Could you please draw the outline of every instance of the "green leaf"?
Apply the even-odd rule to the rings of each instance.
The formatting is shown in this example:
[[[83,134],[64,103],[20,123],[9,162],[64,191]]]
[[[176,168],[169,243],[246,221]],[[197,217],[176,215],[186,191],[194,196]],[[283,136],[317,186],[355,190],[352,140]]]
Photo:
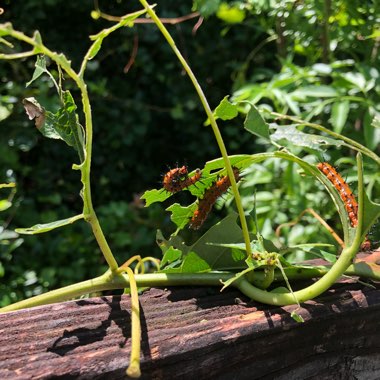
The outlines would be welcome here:
[[[245,18],[245,13],[243,10],[236,6],[230,6],[230,5],[226,3],[222,3],[219,8],[216,14],[218,18],[228,23],[241,23]]]
[[[219,7],[221,0],[194,0],[194,10],[198,10],[203,17],[207,17],[211,15],[216,13]]]
[[[192,205],[184,207],[177,203],[173,204],[165,210],[172,212],[171,219],[176,225],[178,228],[183,229],[189,222],[189,221],[193,215],[196,208],[197,207],[195,201]]]
[[[265,121],[258,110],[255,106],[251,106],[251,107],[247,114],[246,118],[244,122],[244,128],[251,133],[269,140],[269,126]]]
[[[334,246],[330,244],[320,243],[310,243],[306,244],[299,244],[287,247],[292,250],[295,249],[301,249],[327,261],[333,263],[337,261],[336,255],[330,253],[326,251],[320,250],[317,251],[313,248],[320,247],[332,247]]]
[[[320,85],[322,86],[307,86],[299,88],[292,93],[289,95],[291,95],[293,99],[297,99],[304,100],[308,97],[322,98],[325,97],[336,97],[339,95],[337,91],[332,87],[324,85]]]
[[[223,120],[230,120],[234,118],[238,115],[238,107],[228,101],[228,96],[225,96],[218,106],[216,108],[214,112],[217,117]]]
[[[206,261],[212,270],[224,270],[244,268],[247,266],[244,260],[232,254],[230,247],[224,247],[216,245],[217,244],[240,243],[242,239],[242,232],[237,223],[237,219],[238,217],[236,213],[232,213],[209,229],[199,240],[190,247],[190,249],[198,254],[202,259]]]
[[[0,212],[3,211],[4,211],[12,206],[12,203],[10,201],[6,200],[0,200]]]
[[[244,260],[246,256],[240,256],[232,255],[230,248],[218,246],[220,244],[232,242],[240,242],[242,238],[242,231],[236,222],[237,218],[237,214],[231,214],[209,229],[200,239],[188,247],[179,236],[172,236],[169,240],[165,240],[160,234],[158,241],[160,248],[164,251],[174,248],[180,250],[184,257],[190,252],[194,252],[202,261],[201,268],[206,269],[206,263],[210,270],[246,269],[247,265]],[[209,245],[210,242],[215,243],[215,245]]]
[[[371,108],[367,109],[364,115],[363,122],[363,129],[365,141],[368,148],[374,151],[380,143],[380,130],[374,127],[374,122],[375,120],[372,115],[376,115],[376,110],[375,110],[371,107]]]
[[[201,258],[194,252],[190,251],[189,253],[185,254],[182,263],[177,267],[167,267],[159,272],[170,273],[200,273],[209,272],[211,269],[206,261]]]
[[[10,34],[14,31],[12,24],[13,23],[7,22],[6,23],[0,24],[0,37],[2,36],[6,36]]]
[[[338,101],[334,103],[332,107],[331,120],[333,126],[333,130],[337,133],[341,133],[345,124],[346,123],[350,107],[350,105],[349,101],[345,100],[341,101]]]
[[[296,322],[301,323],[305,322],[304,321],[303,317],[294,310],[291,313],[291,318],[293,318]]]
[[[11,188],[16,187],[16,184],[13,182],[9,182],[11,183],[0,183],[0,189],[3,188]]]
[[[368,197],[366,193],[364,193],[364,201],[363,230],[363,234],[362,238],[364,239],[364,237],[369,230],[376,222],[379,217],[380,219],[380,204],[378,203],[372,202]]]
[[[70,224],[71,224],[80,219],[83,219],[83,214],[80,214],[73,217],[45,224],[38,224],[28,228],[21,228],[15,229],[16,232],[20,234],[27,234],[32,235],[47,232],[54,229]]]
[[[256,268],[250,267],[249,267],[238,273],[234,276],[226,281],[222,282],[223,284],[223,286],[221,290],[222,291],[233,283],[237,280],[243,276],[244,276],[248,273],[251,272]]]
[[[102,45],[103,39],[113,32],[122,27],[127,26],[133,26],[133,21],[137,18],[146,13],[145,9],[138,11],[125,16],[120,22],[109,28],[103,30],[97,34],[90,36],[90,39],[95,41],[90,48],[88,54],[88,60],[92,59],[96,56],[100,49]]]
[[[98,38],[93,44],[90,49],[88,55],[88,60],[92,60],[97,54],[99,51],[102,45],[103,38]]]
[[[78,152],[81,162],[84,160],[84,135],[83,130],[79,122],[76,112],[77,107],[71,94],[69,90],[62,93],[63,106],[54,114],[48,111],[45,114],[45,123],[38,130],[46,137],[54,139],[61,139]]]
[[[4,120],[10,116],[12,112],[12,105],[5,106],[1,104],[0,105],[0,122]]]
[[[311,134],[308,134],[298,130],[295,125],[279,125],[272,123],[271,127],[275,129],[275,133],[270,136],[273,141],[278,141],[285,140],[297,146],[301,146],[309,148],[320,151],[323,151],[323,147],[327,145],[338,146],[344,145],[344,143],[338,140],[329,137]]]
[[[145,207],[147,207],[156,202],[162,202],[169,198],[171,195],[169,192],[163,189],[151,189],[153,190],[148,190],[144,192],[140,199],[145,200]]]
[[[46,67],[46,60],[44,56],[42,55],[37,57],[35,65],[35,69],[32,78],[29,82],[26,83],[26,87],[27,87],[33,82],[37,79],[44,73],[48,73],[48,71]]]
[[[373,118],[372,123],[371,125],[376,128],[380,128],[380,114],[378,117],[377,115]]]
[[[36,43],[42,46],[43,45],[42,40],[42,38],[40,32],[37,30],[36,30],[33,35],[33,38]],[[34,53],[38,53],[37,54],[41,53],[41,48],[37,46],[35,46],[34,49]]]
[[[161,268],[165,268],[168,264],[172,264],[178,261],[182,256],[182,252],[181,250],[170,247],[164,254],[164,255],[161,261],[160,266]]]

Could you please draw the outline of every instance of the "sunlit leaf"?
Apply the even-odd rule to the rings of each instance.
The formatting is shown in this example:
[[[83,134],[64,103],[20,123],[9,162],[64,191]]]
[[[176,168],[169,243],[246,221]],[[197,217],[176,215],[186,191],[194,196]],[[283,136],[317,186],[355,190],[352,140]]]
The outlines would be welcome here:
[[[342,130],[346,123],[350,107],[350,105],[349,101],[344,100],[340,100],[340,101],[335,102],[332,107],[331,120],[333,127],[334,131],[337,133],[341,133]]]
[[[0,189],[3,188],[12,188],[16,186],[17,185],[13,182],[9,182],[11,183],[0,183]]]
[[[3,211],[4,211],[12,206],[12,203],[10,201],[6,200],[0,200],[0,212]]]
[[[320,85],[322,86],[307,86],[301,87],[294,91],[291,95],[293,99],[298,99],[303,100],[309,97],[321,98],[326,97],[336,97],[339,95],[337,91],[332,87],[324,85]]]
[[[242,22],[245,18],[245,13],[243,10],[236,6],[231,6],[225,2],[220,5],[220,6],[217,12],[216,13],[217,17],[224,21],[228,23],[238,23]]]
[[[377,115],[376,114],[376,111],[371,107],[367,109],[364,115],[363,122],[363,128],[364,136],[366,144],[367,147],[372,150],[375,151],[377,147],[380,143],[380,131],[379,129],[374,127],[374,123],[375,119],[373,118],[373,114]]]
[[[230,120],[234,118],[238,115],[238,107],[228,101],[228,96],[225,96],[215,110],[215,115],[219,118],[223,120]]]
[[[71,224],[78,220],[83,219],[83,214],[81,214],[70,218],[64,219],[49,223],[43,224],[38,224],[28,228],[21,228],[15,229],[16,232],[20,234],[27,234],[32,235],[47,232],[54,229],[70,224]]]
[[[144,193],[141,197],[142,200],[145,200],[145,207],[147,207],[156,202],[162,202],[169,198],[171,195],[169,192],[163,189],[151,189],[153,190],[148,190],[144,192]]]
[[[372,121],[372,126],[376,128],[380,128],[380,114],[379,116],[375,116]]]
[[[175,223],[178,228],[183,229],[189,222],[189,221],[193,215],[196,208],[196,204],[194,202],[192,205],[184,207],[177,203],[175,203],[166,209],[166,210],[171,212],[172,213],[171,218],[172,222]]]
[[[170,264],[176,263],[182,256],[182,252],[181,250],[171,247],[165,252],[160,264],[161,269],[164,268]]]
[[[323,151],[323,148],[330,145],[335,146],[340,146],[344,143],[342,142],[326,136],[316,135],[312,134],[308,134],[298,130],[295,125],[279,125],[272,123],[271,127],[275,129],[275,132],[271,135],[271,139],[277,142],[283,140],[285,140],[297,146],[301,146],[309,148],[320,151]]]

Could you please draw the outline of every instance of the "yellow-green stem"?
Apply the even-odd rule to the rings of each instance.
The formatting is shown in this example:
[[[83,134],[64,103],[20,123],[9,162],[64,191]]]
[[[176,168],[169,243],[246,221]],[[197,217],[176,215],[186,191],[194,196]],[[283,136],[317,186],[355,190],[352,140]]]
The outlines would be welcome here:
[[[135,277],[132,270],[128,267],[124,270],[126,270],[130,284],[131,302],[131,347],[130,362],[128,367],[126,373],[129,377],[135,378],[139,378],[141,376],[140,363],[141,333],[140,312],[139,306],[138,293]]]
[[[229,177],[231,182],[232,191],[234,195],[245,242],[246,247],[247,257],[251,256],[251,248],[248,228],[242,204],[233,171],[224,142],[214,116],[203,91],[190,67],[177,47],[169,32],[146,0],[140,0],[140,2],[144,7],[163,35],[169,44],[188,75],[200,99],[209,120],[220,150]]]

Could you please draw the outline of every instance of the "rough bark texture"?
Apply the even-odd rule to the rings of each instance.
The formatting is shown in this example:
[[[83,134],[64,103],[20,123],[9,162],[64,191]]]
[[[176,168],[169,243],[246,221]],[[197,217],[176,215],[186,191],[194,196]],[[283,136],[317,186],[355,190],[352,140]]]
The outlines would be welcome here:
[[[380,379],[380,335],[378,325],[380,314],[380,290],[350,282],[339,283],[316,300],[305,303],[299,311],[306,323],[297,323],[289,315],[296,307],[269,307],[250,301],[234,290],[227,290],[222,293],[217,289],[201,287],[187,288],[152,289],[141,295],[142,343],[142,379],[149,379],[319,379]],[[0,315],[0,379],[47,379],[51,378],[78,379],[123,379],[128,364],[130,345],[130,304],[128,296],[114,296],[73,301],[29,309]]]

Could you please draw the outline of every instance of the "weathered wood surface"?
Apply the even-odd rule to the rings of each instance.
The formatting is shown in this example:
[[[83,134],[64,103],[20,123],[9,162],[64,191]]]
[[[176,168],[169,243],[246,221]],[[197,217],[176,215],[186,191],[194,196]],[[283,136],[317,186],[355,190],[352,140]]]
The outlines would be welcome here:
[[[375,289],[355,283],[345,282],[336,285],[316,300],[304,303],[300,312],[306,323],[297,323],[289,316],[294,306],[283,307],[265,306],[249,300],[233,289],[220,293],[218,289],[201,287],[187,288],[152,289],[141,295],[142,343],[142,379],[149,379],[327,379],[380,379],[380,335],[379,331],[380,307],[380,287]],[[125,379],[125,370],[128,364],[130,344],[130,304],[128,296],[113,296],[73,301],[34,308],[0,315],[0,379]]]

